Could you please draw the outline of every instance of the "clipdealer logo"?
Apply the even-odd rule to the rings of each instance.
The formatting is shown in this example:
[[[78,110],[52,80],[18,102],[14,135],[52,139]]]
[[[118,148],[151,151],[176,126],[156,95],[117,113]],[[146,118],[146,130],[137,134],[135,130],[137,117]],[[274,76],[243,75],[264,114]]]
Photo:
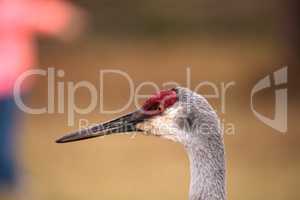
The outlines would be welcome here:
[[[288,79],[288,67],[284,67],[274,72],[273,73],[272,75],[268,75],[258,81],[251,91],[251,104],[250,102],[251,109],[254,114],[260,121],[276,130],[280,132],[285,133],[288,131],[287,121],[288,99],[287,93],[288,91],[287,87]],[[263,115],[254,109],[254,105],[253,101],[255,94],[259,92],[272,87],[272,84],[276,85],[275,90],[275,103],[274,118],[269,118]],[[271,80],[275,80],[273,84]]]
[[[147,81],[140,84],[136,85],[131,77],[124,71],[113,69],[104,69],[99,71],[99,84],[93,84],[85,79],[77,82],[71,81],[65,82],[63,79],[66,73],[62,70],[53,68],[48,68],[47,70],[39,69],[29,70],[20,75],[15,84],[14,91],[14,98],[19,109],[28,114],[49,114],[58,113],[60,114],[67,113],[69,126],[75,126],[75,114],[86,114],[90,113],[96,109],[101,114],[114,114],[119,113],[127,109],[133,103],[137,108],[139,100],[146,98],[152,95],[140,94],[141,88],[148,85],[158,91],[161,89],[155,82]],[[258,81],[251,90],[250,99],[250,107],[255,116],[262,122],[276,130],[283,133],[287,133],[287,109],[288,105],[287,98],[287,75],[288,67],[284,67]],[[105,110],[103,105],[104,99],[104,77],[109,74],[114,74],[122,77],[127,80],[130,91],[127,103],[121,108],[113,110]],[[208,81],[200,81],[197,86],[192,88],[191,83],[191,68],[186,68],[186,87],[203,96],[207,99],[216,99],[220,105],[219,113],[226,114],[226,98],[230,88],[236,84],[235,81],[217,83]],[[23,82],[30,76],[42,76],[47,78],[47,86],[48,98],[46,106],[39,108],[32,108],[23,102],[21,88]],[[254,99],[256,94],[271,88],[272,84],[276,86],[275,91],[275,103],[274,118],[269,118],[255,110],[254,103]],[[80,88],[87,90],[90,95],[90,103],[83,108],[76,104],[75,97]],[[230,122],[225,121],[225,117],[221,123],[223,127],[231,136],[234,129],[234,124]],[[162,88],[181,86],[175,81],[170,81],[162,83]],[[210,88],[214,94],[204,94],[200,92],[202,87]],[[64,100],[65,95],[67,98],[67,104]],[[271,83],[274,79],[274,84]]]

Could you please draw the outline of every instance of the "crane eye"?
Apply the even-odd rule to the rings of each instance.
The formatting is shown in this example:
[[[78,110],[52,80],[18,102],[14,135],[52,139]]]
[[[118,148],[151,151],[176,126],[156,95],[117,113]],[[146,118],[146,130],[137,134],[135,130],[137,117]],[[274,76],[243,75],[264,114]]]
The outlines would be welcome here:
[[[146,110],[150,111],[154,111],[159,109],[160,105],[160,103],[158,102],[154,103]]]
[[[161,104],[160,103],[157,109],[158,111],[163,112],[164,110],[164,106]]]
[[[152,104],[148,104],[148,106],[143,108],[145,109],[143,110],[150,112],[155,112],[152,114],[157,114],[163,112],[164,110],[164,106],[159,102],[153,102]]]

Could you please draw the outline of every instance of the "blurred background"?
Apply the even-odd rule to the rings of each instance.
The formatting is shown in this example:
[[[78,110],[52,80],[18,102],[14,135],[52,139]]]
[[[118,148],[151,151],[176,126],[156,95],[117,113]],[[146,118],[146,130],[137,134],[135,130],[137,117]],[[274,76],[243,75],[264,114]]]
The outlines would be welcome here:
[[[227,181],[228,199],[250,199],[295,200],[300,198],[299,184],[300,174],[300,143],[299,128],[296,124],[299,119],[299,82],[297,77],[300,72],[298,55],[300,50],[299,33],[300,24],[299,3],[295,0],[240,1],[234,0],[224,2],[203,0],[180,1],[176,0],[148,0],[110,1],[75,0],[64,2],[77,7],[72,12],[71,26],[56,34],[63,37],[44,37],[48,34],[41,34],[33,40],[37,42],[35,66],[45,70],[51,66],[65,71],[64,77],[56,79],[61,82],[88,80],[99,89],[99,70],[108,69],[116,69],[124,71],[131,77],[135,85],[148,81],[152,81],[162,88],[164,82],[175,81],[186,87],[186,67],[191,69],[191,83],[192,89],[203,80],[217,83],[234,81],[235,85],[226,91],[226,113],[220,112],[221,99],[209,99],[210,103],[216,108],[223,121],[234,124],[234,134],[225,136],[227,168]],[[17,161],[20,171],[20,181],[17,192],[17,198],[52,200],[109,199],[188,199],[189,169],[187,157],[181,145],[157,138],[137,135],[134,139],[127,135],[101,138],[73,144],[59,145],[54,143],[55,139],[70,131],[77,129],[80,119],[85,119],[92,123],[102,122],[121,114],[102,114],[96,109],[87,115],[75,115],[75,126],[69,128],[67,113],[41,114],[37,115],[23,114],[22,119],[13,126],[18,126],[16,147]],[[255,117],[250,108],[250,91],[259,80],[284,66],[288,66],[288,133],[281,133],[262,123]],[[122,107],[129,99],[129,86],[127,80],[119,76],[109,76],[103,84],[104,96],[103,109],[116,109]],[[26,93],[26,104],[37,109],[48,104],[47,77],[39,77]],[[274,87],[255,95],[255,109],[266,116],[273,118],[275,101]],[[76,93],[76,104],[83,108],[90,103],[89,93],[83,88]],[[151,95],[154,91],[153,87],[143,87],[141,93]],[[50,14],[55,17],[57,13],[71,13],[70,9],[57,12],[56,8]],[[203,88],[203,93],[208,94],[214,92],[209,88]],[[134,109],[133,103],[124,113]],[[45,22],[46,30],[51,22]],[[0,195],[1,200],[8,199]],[[65,100],[67,106],[67,94]]]

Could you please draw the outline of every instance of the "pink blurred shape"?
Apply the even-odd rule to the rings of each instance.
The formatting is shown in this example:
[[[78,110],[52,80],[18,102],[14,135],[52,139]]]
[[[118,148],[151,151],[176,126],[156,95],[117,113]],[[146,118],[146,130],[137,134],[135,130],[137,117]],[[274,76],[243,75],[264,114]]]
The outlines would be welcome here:
[[[12,94],[14,84],[19,75],[26,70],[32,68],[35,64],[36,55],[35,48],[35,35],[38,33],[56,36],[62,36],[67,30],[72,20],[78,13],[78,9],[67,2],[58,0],[0,0],[0,96]],[[25,88],[30,88],[29,82]]]

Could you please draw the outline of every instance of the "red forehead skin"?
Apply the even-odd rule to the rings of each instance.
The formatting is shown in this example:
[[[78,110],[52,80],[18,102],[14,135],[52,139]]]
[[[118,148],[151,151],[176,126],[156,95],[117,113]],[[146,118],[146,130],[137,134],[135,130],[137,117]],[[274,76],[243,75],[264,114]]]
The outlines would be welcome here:
[[[144,111],[145,111],[149,110],[152,106],[159,103],[162,107],[163,109],[162,111],[167,108],[173,105],[177,100],[177,96],[176,91],[172,90],[163,90],[152,96],[148,99],[145,102],[142,107]]]

